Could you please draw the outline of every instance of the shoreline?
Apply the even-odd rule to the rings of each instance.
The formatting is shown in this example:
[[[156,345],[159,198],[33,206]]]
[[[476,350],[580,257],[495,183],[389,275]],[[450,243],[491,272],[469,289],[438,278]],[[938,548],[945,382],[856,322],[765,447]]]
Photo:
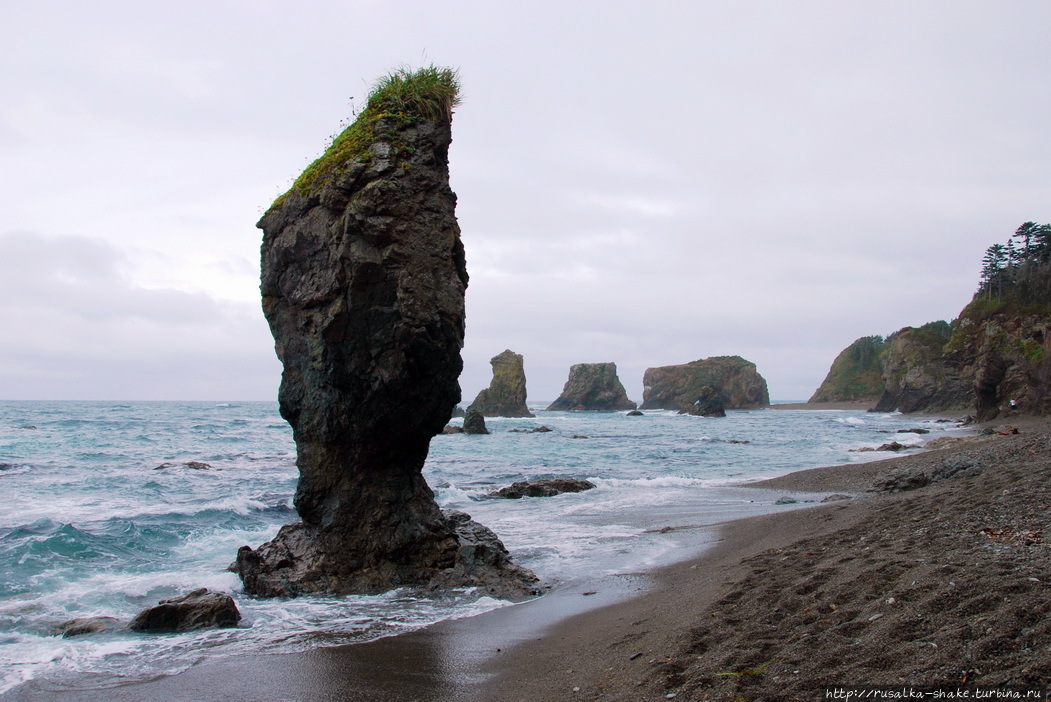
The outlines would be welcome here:
[[[736,519],[699,530],[713,544],[702,555],[642,574],[604,577],[583,588],[575,585],[558,589],[536,600],[366,643],[294,653],[241,656],[204,662],[179,674],[106,688],[105,695],[110,700],[452,700],[493,702],[555,699],[616,700],[660,699],[673,692],[680,699],[732,699],[743,690],[756,699],[795,699],[791,697],[764,697],[764,684],[782,675],[769,674],[716,677],[695,668],[714,656],[720,672],[745,670],[749,654],[779,660],[796,654],[767,650],[778,637],[759,646],[763,653],[755,655],[756,641],[770,640],[740,623],[760,621],[779,596],[791,599],[811,574],[829,571],[830,563],[804,563],[786,569],[777,565],[791,554],[835,553],[826,557],[859,560],[854,545],[841,543],[843,533],[862,539],[887,522],[887,514],[903,510],[908,525],[927,511],[952,513],[949,504],[970,495],[980,507],[994,499],[1003,481],[1024,482],[1019,466],[1041,469],[1044,484],[1051,475],[1046,460],[1026,452],[1051,446],[1051,422],[1027,418],[1022,435],[966,441],[952,446],[865,463],[810,469],[747,485],[790,492],[849,492],[855,498],[786,512]],[[897,469],[930,467],[963,457],[990,466],[1018,462],[1010,476],[996,470],[908,492],[871,494],[866,492],[878,479]],[[100,689],[50,690],[45,681],[34,681],[11,690],[3,700],[98,700]],[[721,618],[738,622],[709,629],[734,634],[717,643],[698,644],[699,625]],[[788,642],[806,638],[814,622],[793,623],[797,608],[783,606],[780,616],[795,628],[781,637]],[[875,552],[864,562],[877,569],[903,560],[897,552]],[[828,664],[790,682],[813,684],[843,667]],[[850,609],[849,586],[830,603],[840,612]],[[840,569],[869,583],[874,577],[848,562]],[[1014,586],[1039,590],[1051,609],[1043,584],[1026,579]],[[1047,515],[1047,493],[1033,485],[1028,497],[1042,500]],[[749,603],[757,584],[778,588]],[[901,676],[891,660],[882,663],[896,684]],[[854,677],[863,684],[883,684],[877,677]],[[917,641],[910,641],[908,662],[916,657]],[[1046,669],[1034,668],[1037,678],[1051,680]],[[1051,649],[1036,648],[1051,661]],[[1051,623],[1038,636],[1050,637]],[[898,538],[896,549],[910,548]],[[786,685],[777,679],[772,690]]]

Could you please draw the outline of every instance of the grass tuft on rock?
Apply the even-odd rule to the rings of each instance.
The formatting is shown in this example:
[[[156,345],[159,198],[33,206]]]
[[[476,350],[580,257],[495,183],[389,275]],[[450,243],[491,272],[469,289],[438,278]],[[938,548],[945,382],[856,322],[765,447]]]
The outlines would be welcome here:
[[[451,120],[453,109],[460,104],[460,83],[458,71],[433,65],[419,69],[399,68],[378,80],[368,96],[366,105],[353,123],[336,136],[323,155],[310,164],[296,180],[290,189],[276,200],[271,207],[279,206],[291,192],[307,194],[320,190],[323,185],[342,173],[355,163],[370,163],[372,156],[369,150],[373,144],[383,141],[388,142],[394,151],[392,158],[412,155],[404,152],[411,148],[398,140],[398,131],[424,121],[447,122]]]

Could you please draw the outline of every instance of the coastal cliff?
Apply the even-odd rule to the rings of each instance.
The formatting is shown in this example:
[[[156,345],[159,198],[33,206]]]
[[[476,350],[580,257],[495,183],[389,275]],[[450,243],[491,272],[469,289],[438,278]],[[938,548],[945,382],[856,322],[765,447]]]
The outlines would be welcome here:
[[[927,412],[966,409],[974,403],[967,378],[962,374],[956,360],[947,354],[945,348],[951,336],[951,327],[947,322],[937,321],[916,328],[906,327],[888,337],[881,358],[882,378],[885,389],[874,407],[875,411]]]
[[[461,513],[442,513],[421,473],[431,438],[441,432],[461,397],[458,382],[464,333],[464,294],[468,278],[448,170],[452,110],[459,100],[456,72],[433,68],[391,73],[370,95],[366,109],[270,208],[257,225],[263,230],[261,287],[264,309],[283,368],[279,394],[280,412],[293,428],[300,474],[294,501],[302,522],[282,527],[275,539],[255,549],[245,546],[238,551],[236,567],[249,593],[265,596],[288,596],[306,592],[375,592],[406,585],[479,586],[524,594],[536,577],[511,563],[499,539]]]
[[[643,380],[644,394],[641,409],[669,409],[688,412],[702,395],[710,396],[709,386],[717,392],[725,409],[751,409],[768,406],[770,402],[766,381],[757,371],[755,364],[738,356],[722,356],[709,358],[678,365],[650,368],[645,371]]]
[[[834,360],[826,377],[810,399],[809,403],[845,402],[870,400],[874,402],[880,398],[885,390],[880,362],[886,344],[883,336],[867,336],[856,340],[841,352]]]
[[[951,353],[959,359],[963,376],[969,380],[973,393],[973,401],[977,420],[984,421],[994,419],[1002,413],[1017,412],[1036,415],[1051,415],[1051,312],[1027,314],[991,312],[968,308],[961,315],[948,346]]]
[[[987,249],[978,290],[953,323],[935,322],[917,328],[907,327],[888,337],[878,350],[882,393],[874,409],[878,411],[928,412],[973,408],[978,421],[987,421],[1006,414],[1051,415],[1051,224],[1023,223],[1005,244],[994,244]],[[860,339],[839,355],[811,403],[847,399],[836,395],[855,386],[873,387],[871,352],[877,350],[879,337],[865,337],[874,341],[862,349]],[[865,352],[867,360],[861,363],[859,348]]]
[[[636,409],[636,403],[630,400],[618,376],[615,363],[586,363],[573,365],[570,369],[569,377],[559,398],[549,406],[547,410],[586,410],[605,411],[628,410]]]
[[[475,411],[486,417],[535,417],[527,408],[526,380],[523,355],[506,350],[491,359],[493,375],[489,388],[482,389],[468,409]]]

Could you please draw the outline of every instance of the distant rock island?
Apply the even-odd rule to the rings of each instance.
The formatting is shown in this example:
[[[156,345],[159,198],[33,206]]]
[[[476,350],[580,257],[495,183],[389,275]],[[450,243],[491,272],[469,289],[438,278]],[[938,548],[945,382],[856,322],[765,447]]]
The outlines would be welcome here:
[[[519,418],[536,416],[528,410],[526,403],[526,380],[523,355],[506,350],[491,359],[493,377],[488,388],[481,390],[467,411],[475,411],[486,417],[504,417]]]
[[[943,321],[901,329],[885,339],[865,336],[839,354],[811,402],[832,402],[847,399],[874,399],[874,411],[930,412],[973,409],[978,420],[985,421],[1010,413],[1051,415],[1051,224],[1023,223],[1005,244],[994,244],[986,251],[978,291],[951,324]],[[873,379],[878,363],[879,383]]]
[[[755,364],[738,356],[721,356],[699,360],[684,364],[647,369],[643,375],[644,395],[641,409],[666,409],[689,412],[703,396],[711,401],[711,389],[716,392],[725,409],[753,409],[770,405],[767,383],[757,371]]]
[[[356,120],[262,217],[262,303],[283,368],[279,397],[280,412],[293,429],[300,475],[294,500],[302,522],[283,526],[272,540],[255,549],[243,545],[235,564],[247,592],[261,596],[292,596],[303,593],[377,592],[403,586],[479,587],[503,597],[529,594],[536,576],[512,563],[499,538],[462,512],[442,512],[421,473],[432,437],[441,432],[461,397],[458,381],[464,335],[464,296],[468,278],[448,170],[452,110],[459,98],[455,71],[433,67],[416,71],[398,70],[380,82]]]
[[[615,363],[584,363],[571,366],[568,379],[559,398],[547,407],[549,411],[587,410],[600,411],[634,410],[638,406],[628,398],[625,390],[618,376]]]

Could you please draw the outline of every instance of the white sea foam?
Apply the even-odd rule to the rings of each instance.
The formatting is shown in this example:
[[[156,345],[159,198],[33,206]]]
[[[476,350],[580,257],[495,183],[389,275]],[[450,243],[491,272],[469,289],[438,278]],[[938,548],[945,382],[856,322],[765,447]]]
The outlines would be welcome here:
[[[290,510],[297,477],[291,433],[272,403],[0,403],[0,462],[21,467],[0,472],[6,500],[0,526],[0,691],[35,676],[62,683],[86,674],[144,677],[180,670],[204,657],[263,651],[280,652],[386,636],[440,620],[470,615],[508,604],[468,591],[433,600],[402,591],[380,596],[260,600],[244,596],[235,575],[225,570],[241,544],[257,546],[297,516]],[[424,472],[441,506],[462,509],[496,532],[515,557],[549,583],[581,581],[598,573],[632,573],[662,563],[703,541],[704,525],[744,513],[775,510],[774,497],[725,486],[804,468],[886,457],[882,452],[850,453],[849,448],[884,444],[904,422],[897,414],[831,415],[825,412],[729,412],[725,419],[703,421],[666,411],[646,411],[642,418],[615,413],[545,413],[539,405],[534,420],[491,420],[491,436],[436,436]],[[146,605],[202,586],[231,593],[245,617],[238,628],[159,637],[116,632],[64,640],[50,635],[54,625],[73,617],[107,615],[127,620]],[[548,498],[492,499],[485,494],[519,480],[559,476],[591,479],[596,489]],[[152,469],[163,462],[211,462],[214,470]],[[549,426],[551,433],[519,434],[507,429]],[[4,430],[22,424],[38,426],[36,431]]]

